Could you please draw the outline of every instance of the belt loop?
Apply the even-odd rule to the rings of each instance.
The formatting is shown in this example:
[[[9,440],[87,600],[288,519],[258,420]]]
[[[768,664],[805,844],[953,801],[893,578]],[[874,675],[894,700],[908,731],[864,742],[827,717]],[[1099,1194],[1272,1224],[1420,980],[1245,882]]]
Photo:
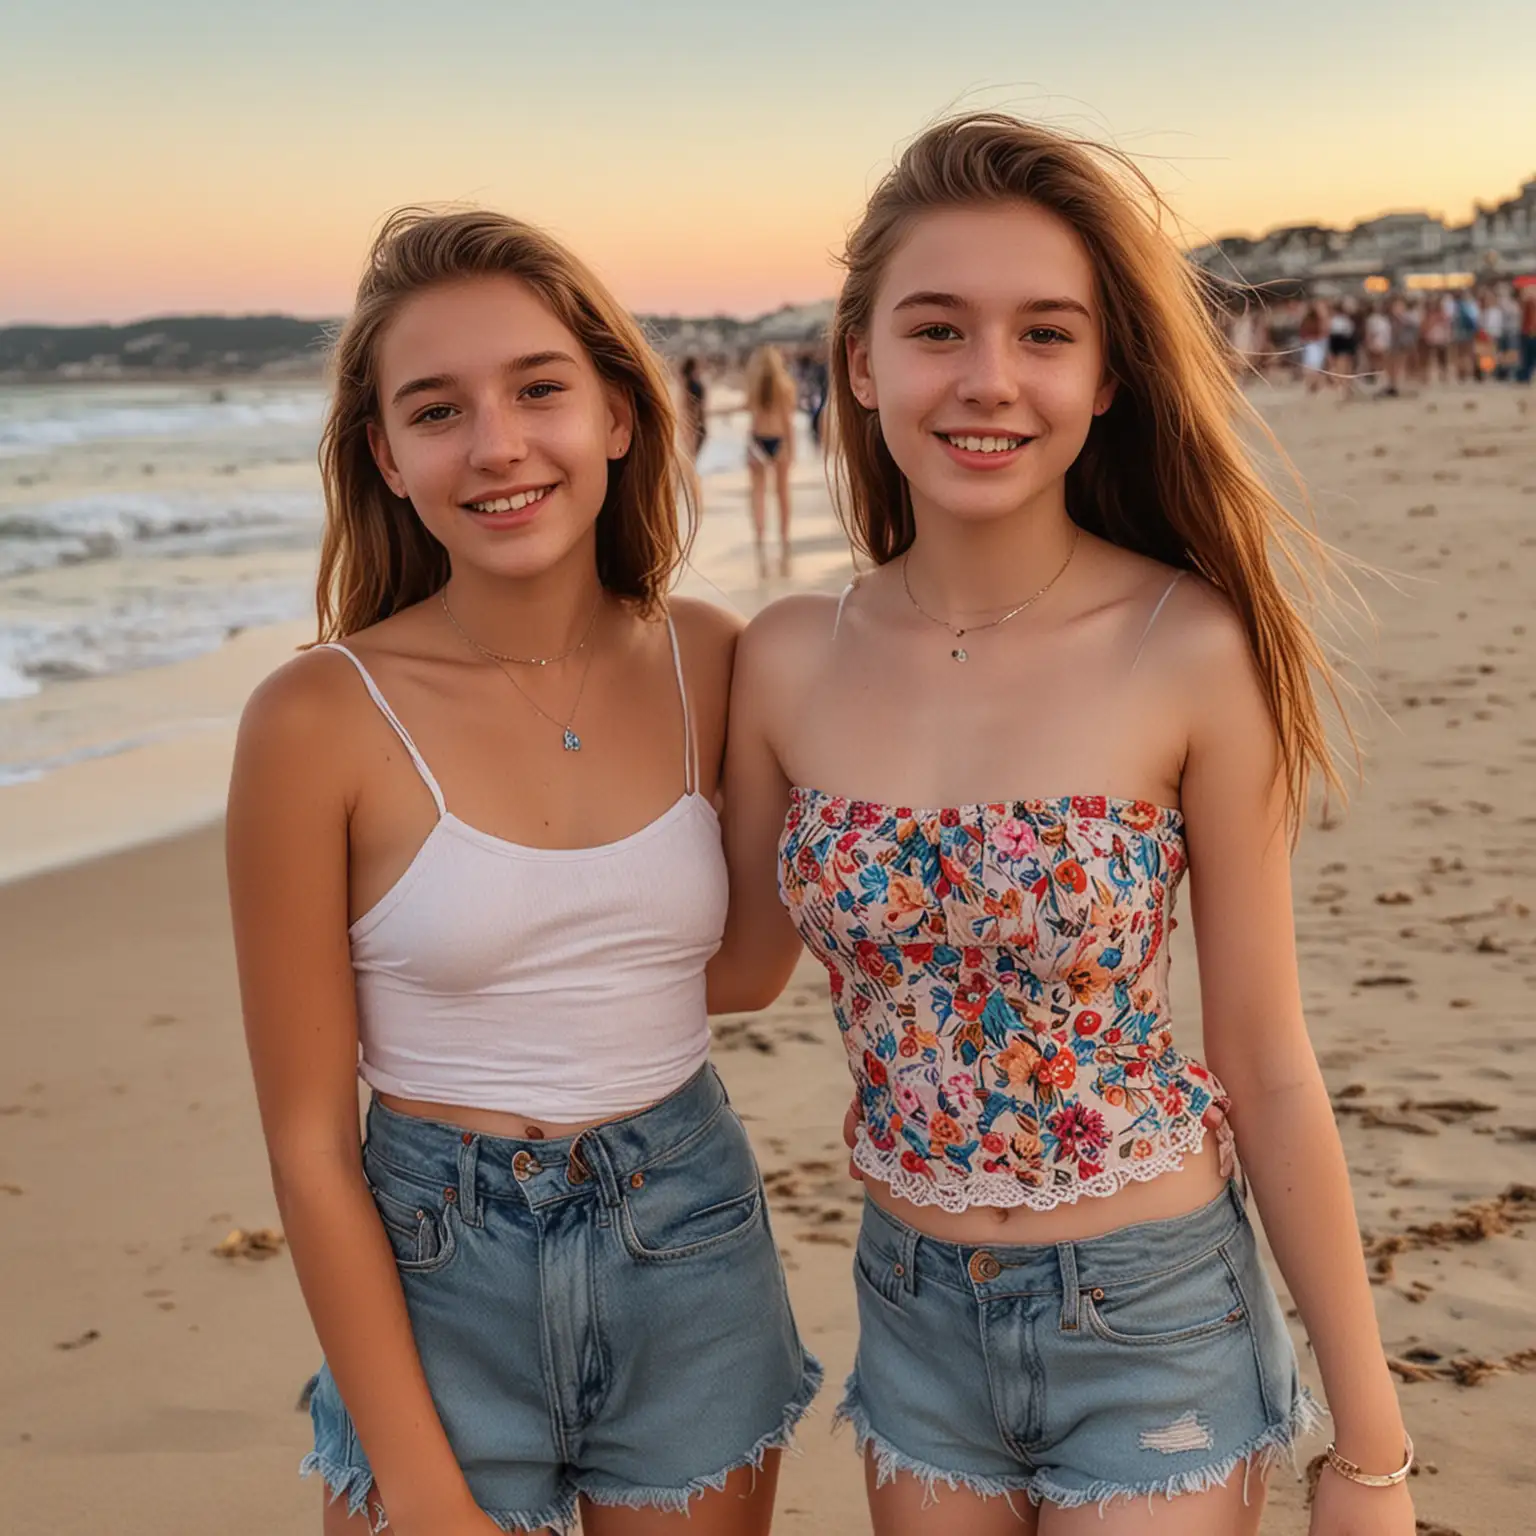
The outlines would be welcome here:
[[[1063,1293],[1060,1320],[1060,1329],[1065,1332],[1078,1331],[1080,1312],[1079,1277],[1074,1243],[1066,1242],[1056,1244]]]
[[[477,1171],[480,1137],[467,1132],[462,1135],[458,1156],[458,1205],[461,1218],[471,1227],[483,1226],[483,1214],[478,1193]]]
[[[903,1290],[910,1295],[917,1295],[917,1257],[921,1234],[916,1230],[903,1224],[899,1244],[899,1249],[902,1272],[900,1279]]]
[[[578,1136],[581,1157],[593,1175],[603,1205],[611,1209],[617,1209],[622,1202],[618,1179],[609,1150],[596,1128],[590,1128]]]

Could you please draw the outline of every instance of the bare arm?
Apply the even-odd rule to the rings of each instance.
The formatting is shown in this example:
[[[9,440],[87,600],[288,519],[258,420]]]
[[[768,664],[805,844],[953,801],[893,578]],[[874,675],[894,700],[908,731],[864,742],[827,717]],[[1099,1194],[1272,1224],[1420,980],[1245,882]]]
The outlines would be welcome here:
[[[774,749],[772,731],[785,663],[781,617],[770,610],[749,625],[737,645],[725,754],[723,834],[730,877],[729,913],[724,941],[708,967],[708,1008],[713,1014],[766,1008],[784,989],[798,956],[800,941],[778,896],[777,845],[789,804],[790,785]]]
[[[1208,1060],[1232,1099],[1232,1124],[1270,1241],[1316,1352],[1341,1454],[1372,1472],[1392,1472],[1403,1460],[1403,1422],[1380,1339],[1343,1149],[1303,1017],[1295,948],[1288,838],[1274,732],[1242,634],[1231,615],[1214,610],[1193,616],[1183,677],[1198,705],[1181,787],[1191,862],[1191,908],[1196,932]],[[1365,1489],[1327,1473],[1320,1488],[1312,1529],[1362,1536],[1411,1536],[1415,1524],[1406,1488]]]
[[[356,1075],[358,1040],[348,938],[348,824],[352,790],[337,717],[349,718],[326,661],[306,656],[259,688],[241,720],[226,828],[229,884],[245,1024],[276,1196],[300,1284],[325,1355],[370,1460],[393,1527],[401,1532],[492,1529],[476,1507],[437,1417],[413,1339],[391,1249],[364,1179],[360,1151]]]

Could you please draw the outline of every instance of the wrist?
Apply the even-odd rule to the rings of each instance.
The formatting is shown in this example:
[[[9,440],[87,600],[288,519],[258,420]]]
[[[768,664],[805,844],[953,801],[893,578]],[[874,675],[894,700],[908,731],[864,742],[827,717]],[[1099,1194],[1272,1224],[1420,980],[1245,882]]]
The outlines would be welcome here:
[[[1327,1468],[1346,1481],[1373,1488],[1395,1486],[1405,1481],[1414,1464],[1416,1454],[1411,1440],[1405,1430],[1394,1451],[1382,1454],[1378,1435],[1369,1437],[1369,1449],[1377,1459],[1368,1460],[1360,1453],[1346,1448],[1337,1441],[1330,1442],[1325,1452]]]
[[[1401,1464],[1408,1434],[1400,1415],[1395,1413],[1380,1415],[1369,1420],[1335,1419],[1335,1431],[1332,1442],[1339,1454],[1369,1472],[1390,1472]]]

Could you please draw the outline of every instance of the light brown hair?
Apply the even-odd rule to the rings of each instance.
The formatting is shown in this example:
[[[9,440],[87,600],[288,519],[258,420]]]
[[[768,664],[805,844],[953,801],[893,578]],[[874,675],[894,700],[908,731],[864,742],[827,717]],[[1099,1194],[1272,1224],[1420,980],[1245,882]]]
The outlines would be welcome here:
[[[596,563],[603,587],[651,611],[659,604],[685,554],[695,521],[692,481],[677,459],[675,410],[666,372],[637,326],[589,268],[548,234],[508,216],[485,210],[447,212],[408,207],[390,214],[372,245],[352,310],[332,348],[333,389],[319,451],[327,512],[316,589],[321,641],[354,633],[438,592],[450,576],[449,554],[420,521],[407,498],[396,497],[384,482],[368,445],[367,426],[380,420],[377,366],[379,340],[405,301],[426,289],[473,276],[512,276],[527,284],[586,349],[602,381],[622,394],[633,412],[632,440],[625,458],[609,463],[607,492],[596,522]],[[679,528],[679,497],[687,514],[686,526]]]
[[[792,411],[796,400],[795,386],[782,355],[777,346],[759,345],[750,355],[745,370],[745,390],[750,402],[763,411],[770,411],[777,405],[787,411]]]
[[[884,268],[917,217],[934,210],[1020,200],[1058,215],[1077,232],[1093,264],[1104,325],[1107,369],[1118,384],[1112,404],[1096,421],[1066,480],[1067,510],[1075,523],[1110,542],[1204,577],[1226,596],[1245,629],[1277,733],[1293,825],[1299,822],[1313,770],[1335,791],[1343,788],[1327,739],[1315,677],[1337,702],[1337,686],[1317,637],[1278,575],[1276,555],[1298,575],[1303,602],[1315,590],[1307,571],[1328,566],[1328,553],[1310,527],[1288,511],[1268,485],[1237,434],[1240,419],[1269,436],[1236,382],[1229,352],[1205,301],[1200,278],[1159,224],[1160,200],[1143,173],[1121,152],[1001,114],[976,112],[938,123],[914,140],[876,189],[846,245],[844,282],[832,322],[830,354],[834,491],[840,515],[857,550],[879,565],[909,549],[916,532],[909,489],[884,441],[877,416],[854,397],[849,372],[848,341],[867,334]]]

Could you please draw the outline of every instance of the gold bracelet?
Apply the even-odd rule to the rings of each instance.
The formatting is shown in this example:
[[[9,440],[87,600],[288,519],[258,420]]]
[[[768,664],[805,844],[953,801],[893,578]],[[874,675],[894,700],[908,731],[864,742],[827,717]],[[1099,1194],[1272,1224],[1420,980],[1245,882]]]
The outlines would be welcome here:
[[[1405,1432],[1405,1458],[1401,1467],[1394,1472],[1384,1475],[1364,1472],[1358,1465],[1345,1458],[1338,1452],[1334,1443],[1330,1442],[1324,1452],[1327,1463],[1338,1474],[1348,1480],[1367,1487],[1382,1488],[1397,1486],[1407,1479],[1414,1463],[1414,1447],[1410,1436]]]

